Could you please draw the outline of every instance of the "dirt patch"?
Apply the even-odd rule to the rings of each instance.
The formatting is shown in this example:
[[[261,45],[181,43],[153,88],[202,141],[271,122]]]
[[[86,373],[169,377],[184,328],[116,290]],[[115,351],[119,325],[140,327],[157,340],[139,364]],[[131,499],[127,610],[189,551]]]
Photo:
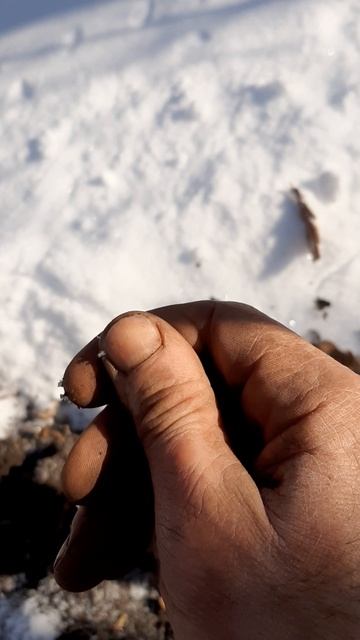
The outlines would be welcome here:
[[[136,570],[124,580],[107,581],[86,593],[78,594],[66,593],[59,588],[52,576],[52,565],[58,548],[67,535],[75,509],[61,493],[61,471],[65,459],[78,436],[72,433],[66,425],[53,425],[49,416],[49,424],[39,428],[36,424],[32,430],[30,420],[19,429],[17,435],[4,440],[0,444],[0,568],[0,637],[4,640],[32,640],[37,637],[32,630],[33,620],[44,619],[50,628],[48,637],[60,640],[110,639],[145,640],[169,640],[173,637],[154,584],[154,577],[149,569],[151,563]],[[24,606],[28,613],[24,616]]]

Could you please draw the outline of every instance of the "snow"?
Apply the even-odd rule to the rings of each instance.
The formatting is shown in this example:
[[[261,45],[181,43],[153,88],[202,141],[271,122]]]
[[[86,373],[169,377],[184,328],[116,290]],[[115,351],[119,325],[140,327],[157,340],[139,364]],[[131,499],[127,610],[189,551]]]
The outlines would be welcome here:
[[[55,640],[59,633],[60,621],[60,616],[54,607],[43,612],[39,610],[38,597],[35,595],[28,598],[19,606],[14,605],[12,600],[16,603],[15,598],[9,599],[1,597],[0,602],[0,625],[1,637],[5,640]]]
[[[27,400],[25,396],[17,393],[13,390],[9,390],[8,392],[0,392],[0,440],[10,435],[13,429],[13,425],[25,420],[27,413]]]
[[[0,295],[2,314],[0,326],[0,383],[4,390],[15,388],[45,404],[57,394],[56,385],[70,357],[117,313],[212,296],[253,304],[306,336],[311,329],[347,348],[360,351],[359,321],[360,232],[358,163],[360,155],[358,62],[360,50],[360,8],[357,0],[155,0],[81,0],[31,0],[2,0],[0,23]],[[321,238],[321,259],[314,263],[309,256],[304,229],[289,195],[291,185],[300,188],[317,217]],[[314,308],[317,295],[333,302],[326,319]],[[11,410],[4,412],[8,425]]]
[[[143,584],[139,582],[134,582],[130,584],[129,591],[131,598],[136,601],[140,601],[145,600],[146,597],[148,597],[148,585],[144,583],[145,584]]]
[[[38,605],[36,595],[31,598],[28,598],[24,603],[22,607],[24,613],[29,621],[29,628],[28,635],[31,639],[38,640],[52,640],[56,637],[60,621],[60,614],[54,609],[44,612],[38,610]]]
[[[83,627],[84,633],[88,630],[92,638],[90,628],[99,629],[99,637],[115,637],[115,635],[107,634],[104,629],[111,627],[125,614],[132,621],[128,628],[129,636],[143,638],[155,637],[151,631],[155,629],[156,620],[148,607],[148,601],[159,597],[157,591],[151,587],[148,580],[144,577],[142,583],[133,577],[134,582],[105,581],[90,591],[81,594],[66,592],[59,587],[51,575],[41,580],[36,589],[15,589],[5,597],[0,594],[0,640],[54,640],[64,634],[80,636],[75,630]]]

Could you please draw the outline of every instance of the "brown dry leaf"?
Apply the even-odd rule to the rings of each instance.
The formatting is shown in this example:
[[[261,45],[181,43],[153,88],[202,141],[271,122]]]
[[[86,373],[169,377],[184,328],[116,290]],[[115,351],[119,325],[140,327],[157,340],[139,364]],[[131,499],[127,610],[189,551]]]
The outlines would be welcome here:
[[[304,200],[303,196],[299,189],[295,188],[291,188],[291,193],[297,204],[299,213],[305,225],[307,239],[312,256],[314,261],[319,259],[321,257],[320,250],[320,236],[318,228],[316,224],[316,217]]]
[[[123,631],[125,628],[128,622],[128,614],[124,611],[117,619],[112,626],[113,631]]]

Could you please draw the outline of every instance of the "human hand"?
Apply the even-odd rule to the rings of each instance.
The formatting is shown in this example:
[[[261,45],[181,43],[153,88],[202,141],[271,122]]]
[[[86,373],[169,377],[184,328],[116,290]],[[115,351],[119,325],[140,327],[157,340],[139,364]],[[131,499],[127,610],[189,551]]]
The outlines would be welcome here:
[[[279,324],[251,308],[239,304],[201,302],[159,309],[148,315],[130,314],[115,320],[104,331],[99,344],[95,338],[70,364],[63,379],[68,396],[82,406],[109,404],[79,440],[64,467],[64,488],[75,502],[85,501],[76,516],[71,537],[55,567],[55,576],[62,586],[74,590],[89,588],[106,576],[130,570],[152,539],[159,562],[160,587],[177,640],[268,639],[274,640],[359,638],[360,632],[360,447],[359,440],[360,394],[359,378]],[[97,356],[99,349],[104,351],[102,362]]]

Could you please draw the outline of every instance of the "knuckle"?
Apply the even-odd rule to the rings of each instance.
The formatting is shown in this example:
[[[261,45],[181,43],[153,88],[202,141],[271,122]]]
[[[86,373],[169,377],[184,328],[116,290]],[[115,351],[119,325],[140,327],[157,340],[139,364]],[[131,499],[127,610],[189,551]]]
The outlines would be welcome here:
[[[153,387],[148,389],[146,394],[140,396],[136,408],[136,419],[141,436],[149,445],[155,439],[166,436],[170,437],[174,427],[177,427],[177,433],[182,432],[193,423],[196,418],[201,418],[209,405],[211,394],[210,388],[201,381],[193,380],[188,380],[184,382],[169,382],[168,386],[160,388]]]

